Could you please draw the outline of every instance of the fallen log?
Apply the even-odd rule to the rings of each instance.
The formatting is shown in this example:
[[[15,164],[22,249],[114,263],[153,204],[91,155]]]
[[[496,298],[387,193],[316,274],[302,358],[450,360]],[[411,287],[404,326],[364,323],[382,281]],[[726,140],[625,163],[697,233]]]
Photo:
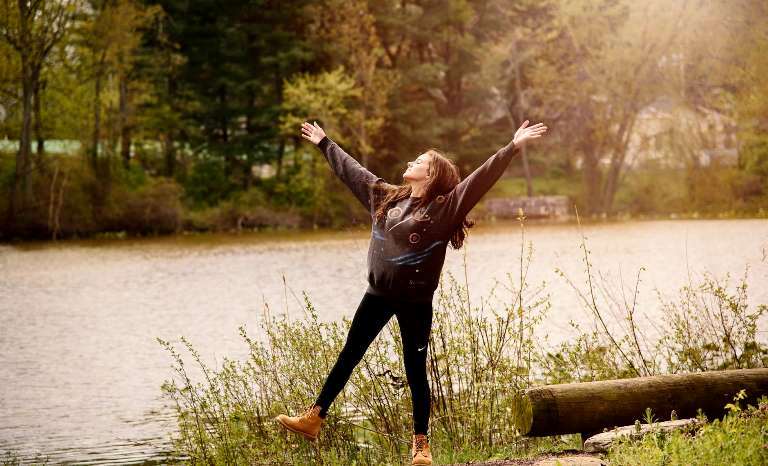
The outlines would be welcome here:
[[[544,436],[575,433],[586,435],[600,432],[604,429],[633,424],[635,420],[641,419],[646,409],[650,408],[657,420],[668,420],[674,409],[678,418],[695,417],[700,408],[709,418],[719,417],[724,414],[726,404],[732,402],[734,397],[743,388],[748,396],[741,402],[754,405],[759,396],[768,395],[768,369],[742,369],[688,374],[669,375],[579,383],[551,385],[528,389],[520,400],[515,423],[521,434],[529,436]]]

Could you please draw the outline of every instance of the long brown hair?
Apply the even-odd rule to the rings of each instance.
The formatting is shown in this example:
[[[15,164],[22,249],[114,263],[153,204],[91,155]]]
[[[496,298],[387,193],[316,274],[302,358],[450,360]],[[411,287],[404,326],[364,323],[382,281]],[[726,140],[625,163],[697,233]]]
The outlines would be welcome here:
[[[415,210],[425,206],[440,195],[444,195],[451,191],[461,180],[458,168],[454,162],[448,158],[437,149],[431,148],[424,152],[432,156],[429,171],[430,178],[425,187],[425,193],[419,200]],[[409,183],[405,182],[399,185],[395,185],[387,183],[379,183],[373,186],[383,195],[374,197],[382,199],[376,207],[375,218],[377,222],[383,218],[388,210],[401,200],[411,196],[412,188]],[[450,240],[451,246],[455,249],[461,248],[469,228],[473,227],[475,222],[465,217],[452,234]]]

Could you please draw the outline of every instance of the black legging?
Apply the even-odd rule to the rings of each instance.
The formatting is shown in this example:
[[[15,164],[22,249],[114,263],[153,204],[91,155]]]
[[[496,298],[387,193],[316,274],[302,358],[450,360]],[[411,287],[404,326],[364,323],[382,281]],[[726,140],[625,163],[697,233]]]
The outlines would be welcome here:
[[[405,370],[412,397],[414,426],[414,434],[427,434],[430,406],[430,393],[426,373],[426,357],[432,318],[432,303],[403,301],[371,294],[366,292],[361,301],[354,316],[345,344],[318,397],[315,404],[321,407],[321,416],[325,415],[330,405],[347,382],[355,366],[359,363],[370,344],[394,314],[397,318],[402,338]]]

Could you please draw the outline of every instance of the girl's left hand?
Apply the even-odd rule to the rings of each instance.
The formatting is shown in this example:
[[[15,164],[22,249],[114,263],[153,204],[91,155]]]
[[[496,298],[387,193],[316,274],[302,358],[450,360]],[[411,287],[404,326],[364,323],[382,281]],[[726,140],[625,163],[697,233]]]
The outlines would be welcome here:
[[[525,120],[521,126],[516,132],[513,139],[514,146],[520,146],[524,144],[529,140],[541,137],[547,130],[547,127],[542,123],[538,123],[535,125],[528,127],[529,120]]]

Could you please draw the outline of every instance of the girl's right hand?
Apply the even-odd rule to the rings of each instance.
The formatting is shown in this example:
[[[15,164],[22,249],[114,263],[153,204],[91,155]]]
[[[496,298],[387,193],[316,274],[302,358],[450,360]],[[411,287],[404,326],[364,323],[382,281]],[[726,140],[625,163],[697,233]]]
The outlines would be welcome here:
[[[326,135],[323,129],[314,121],[312,125],[307,122],[303,122],[301,129],[302,137],[317,145]]]

